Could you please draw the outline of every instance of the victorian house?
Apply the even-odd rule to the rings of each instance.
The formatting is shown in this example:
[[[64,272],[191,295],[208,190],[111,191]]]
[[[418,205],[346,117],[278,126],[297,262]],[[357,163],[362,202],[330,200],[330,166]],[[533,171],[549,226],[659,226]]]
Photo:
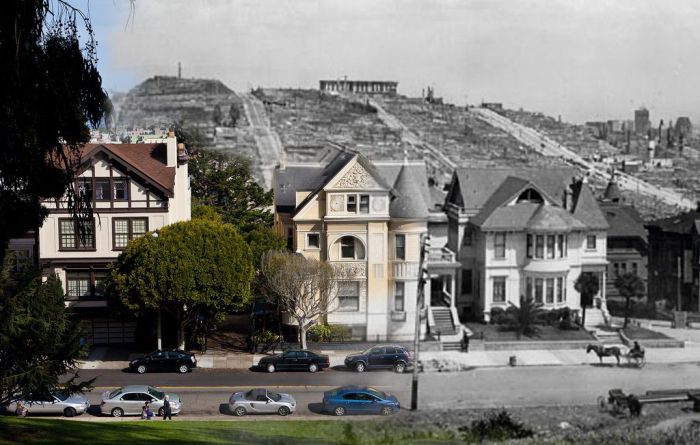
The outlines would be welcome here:
[[[334,266],[346,268],[349,274],[339,284],[337,302],[328,316],[328,323],[349,326],[355,339],[411,341],[414,335],[421,245],[432,223],[439,230],[444,223],[439,206],[435,205],[434,199],[443,197],[429,187],[426,166],[422,161],[372,161],[354,152],[340,151],[317,163],[286,164],[278,166],[274,173],[275,224],[278,232],[287,238],[289,248],[307,257],[331,262]],[[426,321],[422,330],[426,335],[429,327]],[[439,257],[440,249],[430,253]]]
[[[448,218],[448,250],[456,254],[461,267],[457,279],[457,306],[462,316],[489,320],[492,309],[518,305],[521,296],[532,299],[547,309],[566,307],[576,310],[580,309],[580,295],[574,290],[574,284],[580,273],[591,273],[598,277],[601,287],[595,302],[604,310],[607,266],[606,253],[606,234],[608,227],[605,217],[585,180],[575,178],[574,171],[569,169],[525,170],[486,168],[479,169],[462,168],[455,171],[449,189],[445,205]]]
[[[627,205],[623,202],[620,191],[613,179],[611,179],[599,204],[604,214],[609,226],[607,233],[607,247],[608,269],[606,287],[607,297],[611,299],[618,297],[619,293],[615,285],[615,281],[620,274],[632,273],[640,277],[644,282],[646,288],[647,278],[648,238],[644,222],[640,214],[633,206]]]
[[[146,144],[87,144],[81,148],[79,169],[76,174],[76,190],[92,201],[93,217],[82,233],[67,207],[67,199],[44,201],[49,214],[38,232],[38,261],[45,274],[57,274],[64,286],[67,306],[74,308],[84,322],[93,343],[133,343],[135,323],[122,321],[112,313],[104,296],[102,282],[107,273],[108,265],[115,260],[130,240],[173,223],[190,219],[191,197],[189,182],[187,156],[183,143],[178,145],[172,131],[165,140]]]

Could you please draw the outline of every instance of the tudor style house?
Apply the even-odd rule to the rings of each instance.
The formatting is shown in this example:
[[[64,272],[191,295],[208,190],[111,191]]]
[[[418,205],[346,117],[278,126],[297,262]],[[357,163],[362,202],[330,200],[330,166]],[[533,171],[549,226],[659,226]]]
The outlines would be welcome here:
[[[38,233],[38,245],[39,263],[46,274],[57,274],[65,286],[66,305],[76,309],[90,333],[93,343],[122,343],[133,342],[134,324],[119,320],[110,313],[103,292],[102,281],[106,275],[108,264],[114,261],[130,240],[173,223],[190,219],[191,199],[188,170],[188,158],[183,144],[178,144],[172,131],[165,140],[146,144],[87,144],[81,148],[81,163],[75,179],[78,192],[92,199],[93,216],[85,235],[81,236],[77,225],[69,213],[66,200],[47,200],[43,203],[50,211]]]
[[[518,305],[521,296],[530,297],[545,308],[569,307],[576,310],[580,309],[580,297],[574,288],[575,281],[581,273],[591,273],[597,275],[601,284],[597,303],[605,311],[606,240],[607,222],[585,180],[574,179],[574,171],[566,169],[531,170],[462,168],[455,170],[446,200],[446,209],[448,217],[448,249],[456,253],[461,269],[457,277],[458,298],[457,305],[463,317],[475,317],[489,320],[492,308],[507,308],[510,304]]]
[[[279,233],[287,238],[289,248],[309,258],[330,261],[334,266],[348,269],[350,277],[340,282],[336,305],[328,316],[328,323],[345,325],[351,328],[353,337],[357,339],[410,341],[414,334],[421,240],[428,231],[428,224],[432,221],[438,226],[443,223],[439,216],[440,211],[432,201],[439,194],[431,193],[424,162],[371,161],[351,151],[335,152],[327,162],[279,165],[274,172],[275,225]]]

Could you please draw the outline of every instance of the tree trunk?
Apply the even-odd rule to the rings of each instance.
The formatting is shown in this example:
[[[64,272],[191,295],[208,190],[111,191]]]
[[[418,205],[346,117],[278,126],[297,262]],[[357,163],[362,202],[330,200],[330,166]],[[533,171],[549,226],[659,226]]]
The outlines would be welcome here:
[[[158,308],[157,319],[157,350],[162,350],[162,309]]]
[[[623,325],[623,329],[626,329],[628,324],[629,315],[630,303],[631,298],[630,297],[626,297],[625,314],[624,322]]]
[[[581,326],[585,329],[585,323],[586,307],[584,304],[582,307],[582,322]]]
[[[301,346],[301,349],[306,349],[307,347],[306,333],[307,333],[306,323],[304,323],[301,319],[298,324],[299,324],[299,334]]]
[[[178,349],[185,350],[185,321],[184,316],[181,309],[178,312]]]

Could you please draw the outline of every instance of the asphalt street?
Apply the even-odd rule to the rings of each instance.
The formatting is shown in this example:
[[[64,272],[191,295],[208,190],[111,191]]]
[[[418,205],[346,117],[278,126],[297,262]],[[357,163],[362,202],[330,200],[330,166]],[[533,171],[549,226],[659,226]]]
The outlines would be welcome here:
[[[639,394],[649,390],[685,388],[700,388],[700,366],[696,364],[661,364],[649,365],[642,369],[612,366],[573,366],[494,368],[478,368],[465,372],[420,374],[419,409],[472,408],[488,408],[506,406],[534,406],[594,404],[598,396],[606,394],[610,388],[622,388],[625,392]],[[88,394],[93,404],[89,416],[98,412],[101,394],[109,389],[129,384],[151,384],[179,394],[184,401],[183,416],[213,416],[228,415],[226,404],[231,392],[259,387],[292,394],[298,401],[298,415],[318,417],[323,391],[339,386],[352,384],[373,386],[397,396],[405,409],[409,406],[411,374],[400,375],[389,371],[375,371],[360,373],[337,370],[328,370],[313,374],[305,372],[281,372],[270,374],[262,372],[206,369],[197,369],[188,374],[156,373],[141,375],[115,370],[83,370],[80,375],[84,378],[97,377],[94,390]]]

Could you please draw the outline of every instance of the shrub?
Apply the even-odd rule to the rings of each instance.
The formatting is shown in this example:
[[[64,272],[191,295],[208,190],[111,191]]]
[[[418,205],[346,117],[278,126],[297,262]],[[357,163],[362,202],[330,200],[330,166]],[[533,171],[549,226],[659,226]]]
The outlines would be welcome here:
[[[457,430],[462,434],[462,439],[466,442],[503,441],[513,439],[527,438],[533,436],[534,432],[523,424],[513,419],[505,409],[496,411],[492,411],[488,413],[482,418],[475,421],[468,427],[461,427]]]
[[[506,314],[505,310],[503,308],[499,307],[492,307],[490,311],[490,323],[493,324],[502,324],[505,322]]]
[[[311,341],[316,342],[321,342],[344,341],[350,338],[350,330],[348,327],[340,325],[321,324],[317,324],[308,329],[308,334]]]
[[[264,330],[252,336],[253,344],[260,346],[260,352],[266,352],[270,350],[276,344],[281,342],[281,339],[279,335],[269,330]]]

